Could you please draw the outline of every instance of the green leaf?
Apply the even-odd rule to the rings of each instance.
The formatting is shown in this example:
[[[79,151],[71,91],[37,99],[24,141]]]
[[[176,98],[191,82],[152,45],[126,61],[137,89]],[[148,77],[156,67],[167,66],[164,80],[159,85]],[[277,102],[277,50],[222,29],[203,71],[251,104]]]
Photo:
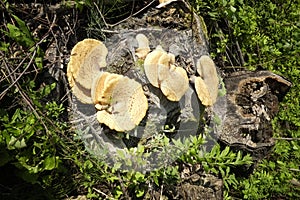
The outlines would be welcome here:
[[[90,160],[86,160],[84,163],[84,168],[89,169],[93,168],[93,164]]]
[[[210,168],[209,170],[213,173],[216,174],[218,174],[219,171],[218,170],[214,168]]]
[[[21,140],[18,139],[13,136],[11,136],[11,138],[8,144],[8,148],[9,150],[16,149],[20,149],[26,147],[25,139],[23,138],[21,138]]]
[[[145,175],[139,172],[136,172],[134,175],[134,177],[137,181],[142,182],[140,181],[144,181]]]
[[[159,186],[158,176],[154,175],[153,178],[154,183],[158,186]]]
[[[25,46],[26,47],[30,47],[34,45],[34,41],[30,38],[29,38],[22,32],[21,32],[19,28],[14,25],[13,25],[9,23],[7,25],[8,30],[9,28],[9,33],[6,33],[7,35],[21,45]]]
[[[24,21],[19,18],[15,15],[12,15],[16,21],[19,27],[20,31],[24,33],[26,37],[31,38],[31,35],[29,30],[26,25]]]
[[[240,161],[241,155],[241,151],[238,151],[236,158],[236,161],[234,162],[238,163]]]
[[[119,198],[123,193],[121,188],[122,187],[118,185],[115,189],[114,191],[115,195],[114,194],[115,198]]]
[[[35,57],[35,60],[34,58],[36,66],[40,69],[44,68],[43,67],[43,57]]]
[[[57,166],[58,162],[57,164],[58,157],[53,156],[49,156],[45,158],[44,163],[44,169],[47,170],[51,170],[53,169]]]
[[[221,152],[220,157],[226,157],[228,154],[230,150],[230,147],[228,146],[226,146],[224,150]]]
[[[279,160],[277,160],[277,163],[282,166],[285,166],[285,163]]]
[[[8,52],[8,49],[10,45],[9,43],[1,42],[0,43],[0,51],[7,52]]]
[[[236,12],[236,8],[232,6],[230,6],[230,9],[233,13]]]
[[[7,24],[8,32],[4,31],[3,32],[8,36],[17,42],[17,43],[26,47],[30,47],[34,46],[35,43],[28,28],[27,27],[24,21],[21,20],[21,19],[14,15],[12,15],[16,21],[18,25],[18,27],[12,24],[8,23]]]
[[[136,197],[142,197],[143,196],[145,191],[143,190],[145,189],[138,188],[136,191]]]

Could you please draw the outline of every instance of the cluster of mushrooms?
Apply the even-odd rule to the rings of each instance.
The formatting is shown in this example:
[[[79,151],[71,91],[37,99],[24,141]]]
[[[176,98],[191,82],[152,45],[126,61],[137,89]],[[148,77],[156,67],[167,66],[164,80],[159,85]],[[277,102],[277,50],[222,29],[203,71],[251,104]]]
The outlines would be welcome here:
[[[145,116],[148,109],[148,101],[145,95],[141,83],[122,75],[104,71],[107,64],[106,59],[108,51],[104,44],[100,41],[93,39],[85,39],[75,45],[71,52],[70,62],[68,63],[67,72],[68,81],[73,93],[79,101],[85,104],[94,104],[97,111],[97,120],[110,128],[119,132],[129,131],[135,128],[142,120]],[[216,101],[218,94],[218,89],[219,81],[214,63],[210,57],[206,55],[201,56],[197,63],[197,72],[199,76],[193,76],[189,78],[185,69],[176,64],[174,55],[165,51],[161,46],[157,46],[152,52],[147,37],[143,34],[137,34],[136,39],[138,43],[138,47],[135,53],[137,58],[144,61],[143,65],[145,74],[151,85],[161,90],[168,100],[173,101],[179,101],[187,91],[189,87],[189,81],[195,84],[195,89],[198,96],[203,105],[208,106],[212,106]]]

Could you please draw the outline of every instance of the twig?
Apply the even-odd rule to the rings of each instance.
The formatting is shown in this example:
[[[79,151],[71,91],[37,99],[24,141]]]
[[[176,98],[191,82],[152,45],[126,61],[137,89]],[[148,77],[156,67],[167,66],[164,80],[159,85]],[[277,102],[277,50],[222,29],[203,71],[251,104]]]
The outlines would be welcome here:
[[[5,75],[6,77],[0,80],[1,83],[4,79],[7,79],[7,77],[14,75],[15,72],[21,67],[24,62],[29,56],[31,54],[27,54],[21,61],[17,67],[7,75]],[[6,63],[5,64],[6,66]]]
[[[232,67],[233,66],[235,65],[233,63],[228,52],[231,52],[226,50],[225,53]],[[226,48],[229,48],[227,46],[226,44]]]
[[[124,183],[121,177],[120,172],[118,172],[118,176],[121,187],[122,190],[125,196],[125,198],[129,200],[132,199],[128,194],[124,186]]]
[[[33,104],[30,99],[22,90],[21,85],[20,87],[19,83],[16,84],[20,94],[32,111],[37,119],[41,122],[45,129],[48,134],[49,131],[46,125],[43,121],[41,117],[43,115],[39,115],[42,113],[38,113],[33,106]]]
[[[116,31],[102,29],[101,31],[105,33],[111,33],[109,34],[113,33],[116,34],[120,32]]]
[[[157,0],[154,0],[151,2],[143,8],[138,11],[131,16],[128,17],[112,25],[113,26],[115,26],[125,21],[131,17],[137,15],[146,9],[156,1]]]
[[[94,190],[98,193],[106,197],[106,198],[110,198],[110,199],[114,200],[116,199],[108,196],[108,195],[101,191],[93,187],[93,191]]]
[[[33,54],[29,62],[26,67],[21,73],[9,86],[0,94],[0,100],[5,96],[6,92],[18,82],[18,81],[28,69],[32,63],[34,59],[36,54],[36,49],[33,53]],[[24,58],[21,62],[19,66],[17,68],[23,63],[26,58]],[[5,65],[6,67],[8,66],[6,65]],[[11,72],[10,74],[12,74]]]
[[[245,62],[243,57],[241,49],[239,44],[237,40],[236,43],[237,50],[240,60],[241,64],[240,62],[241,66],[244,66]]]
[[[166,170],[164,169],[166,169],[164,166],[163,177],[162,184],[160,190],[160,199],[164,199],[162,198],[163,196],[164,185],[166,174]]]
[[[300,183],[297,179],[293,178],[294,179],[290,180],[290,183],[296,186],[296,187],[300,187]]]
[[[108,25],[105,19],[105,18],[102,13],[98,7],[98,6],[95,2],[93,3],[97,10],[100,15],[100,16],[102,19],[106,27],[109,28],[109,23]]]
[[[300,170],[298,169],[293,168],[289,168],[289,170],[297,172],[300,172]]]
[[[96,4],[95,3],[93,4],[97,7],[96,8],[104,22],[106,27],[107,27],[107,28],[116,26],[132,17],[139,14],[140,13],[146,9],[153,4],[156,0],[153,0],[143,8],[133,14],[126,18],[114,24],[110,24],[106,23],[105,19],[103,15]]]
[[[34,107],[32,102],[28,96],[25,92],[23,92],[22,88],[18,82],[18,81],[23,74],[24,74],[27,69],[31,64],[33,61],[34,56],[35,58],[36,51],[36,49],[33,53],[32,57],[27,66],[24,70],[19,76],[19,77],[15,79],[8,89],[13,85],[17,85],[16,86],[21,96],[25,102],[29,107],[30,109],[34,114],[37,119],[41,122],[45,129],[47,133],[49,132],[48,128],[44,122],[41,117],[44,117],[49,123],[53,125],[57,132],[59,130],[54,126],[53,122],[46,117],[44,115],[42,112],[38,112]],[[10,71],[7,65],[4,65],[7,67],[7,71],[10,72]],[[6,91],[3,91],[0,96],[3,94],[3,97],[5,92]],[[0,100],[2,98],[1,96]],[[13,81],[13,78],[12,79]]]
[[[282,137],[280,138],[274,138],[272,139],[279,140],[283,140],[292,141],[296,140],[296,141],[300,140],[300,138],[288,138]]]

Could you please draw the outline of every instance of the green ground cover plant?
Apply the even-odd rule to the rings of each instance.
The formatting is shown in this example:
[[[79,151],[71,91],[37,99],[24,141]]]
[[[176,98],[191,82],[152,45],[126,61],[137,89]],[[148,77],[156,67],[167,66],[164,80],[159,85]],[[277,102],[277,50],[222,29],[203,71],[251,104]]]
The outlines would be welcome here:
[[[201,137],[192,137],[185,142],[173,142],[181,149],[187,150],[173,165],[145,174],[132,171],[119,171],[117,165],[110,167],[96,159],[85,150],[84,146],[70,127],[65,116],[67,112],[66,99],[54,100],[50,97],[58,83],[39,83],[38,76],[48,67],[43,64],[45,53],[45,45],[50,39],[35,35],[34,30],[16,8],[16,5],[7,1],[1,1],[0,6],[4,21],[0,25],[1,34],[0,49],[1,62],[0,93],[0,185],[1,197],[8,199],[61,199],[81,195],[93,199],[135,199],[150,198],[154,190],[161,191],[171,185],[175,185],[181,183],[179,163],[201,164],[206,172],[213,173],[224,180],[224,199],[296,199],[300,198],[300,138],[300,109],[299,105],[300,75],[299,57],[300,45],[300,2],[275,0],[258,1],[228,0],[192,0],[191,3],[197,13],[203,17],[207,26],[211,53],[219,66],[224,69],[228,68],[232,69],[245,68],[253,70],[260,69],[270,70],[287,78],[294,84],[282,103],[278,116],[272,121],[276,142],[272,154],[257,164],[253,173],[248,177],[238,177],[233,170],[238,166],[251,165],[251,157],[240,152],[234,152],[228,147],[223,149],[218,145],[214,146],[210,152],[204,155],[201,147],[206,141]],[[92,2],[75,1],[75,4],[65,4],[83,16],[88,14],[90,23],[86,28],[86,34],[92,35],[105,25],[101,16],[96,16],[97,9]],[[105,16],[116,21],[122,15],[114,16],[115,9],[124,10],[123,6],[126,2],[114,1],[109,5],[99,6],[99,9],[104,9]],[[92,13],[88,12],[91,7]]]
[[[260,69],[270,70],[287,78],[294,84],[281,105],[278,116],[273,121],[274,136],[277,140],[272,154],[266,159],[259,163],[253,174],[247,179],[240,179],[238,190],[231,190],[233,196],[237,196],[247,199],[269,199],[292,198],[299,198],[299,144],[300,131],[299,126],[299,87],[300,69],[299,65],[300,23],[299,24],[300,5],[300,1],[248,1],[238,0],[224,1],[220,0],[212,1],[194,1],[195,7],[199,14],[203,16],[207,24],[211,40],[211,51],[215,56],[216,59],[220,59],[224,67],[237,68],[241,67],[253,70]]]

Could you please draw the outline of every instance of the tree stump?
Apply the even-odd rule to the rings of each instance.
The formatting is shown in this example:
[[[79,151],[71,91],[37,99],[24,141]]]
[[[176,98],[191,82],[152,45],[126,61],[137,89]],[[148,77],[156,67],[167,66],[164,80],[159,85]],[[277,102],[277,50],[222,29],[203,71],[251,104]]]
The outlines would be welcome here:
[[[149,157],[131,157],[126,148],[135,147],[141,144],[151,148],[144,151],[161,149],[161,145],[151,149],[153,135],[162,134],[166,135],[170,138],[180,139],[190,135],[204,134],[205,127],[210,126],[213,137],[217,140],[236,149],[251,153],[255,159],[262,159],[269,151],[274,144],[271,121],[278,111],[280,102],[291,86],[290,82],[279,76],[267,71],[241,71],[229,74],[225,77],[219,77],[225,81],[219,85],[221,92],[223,84],[226,88],[226,95],[220,95],[214,105],[206,108],[197,97],[193,83],[189,85],[188,91],[179,102],[169,101],[159,89],[150,85],[146,77],[142,65],[135,55],[138,44],[135,38],[137,34],[143,34],[150,40],[150,50],[154,49],[159,45],[166,51],[174,54],[177,65],[185,69],[189,78],[197,75],[196,64],[198,59],[203,55],[209,55],[205,25],[201,17],[194,14],[190,6],[184,1],[176,1],[159,8],[149,7],[138,14],[106,30],[107,34],[104,42],[108,50],[106,72],[120,74],[135,80],[141,84],[148,99],[149,109],[145,117],[136,129],[120,134],[99,123],[95,119],[95,110],[94,105],[86,105],[74,100],[72,106],[75,128],[81,130],[80,135],[89,151],[95,155],[106,159],[112,163],[120,162],[123,164],[129,160],[133,169],[140,171],[149,171],[174,161],[178,156],[171,148],[163,152],[157,152]],[[186,199],[191,197],[198,198],[205,193],[208,198],[220,199],[222,189],[216,177],[212,178],[218,183],[215,189],[193,181],[182,184],[178,189],[181,197]],[[125,161],[117,160],[116,155],[122,151]],[[146,164],[142,166],[136,165],[139,161],[144,159]],[[218,118],[218,123],[214,122],[213,118]],[[107,157],[107,153],[112,155]]]
[[[225,144],[233,147],[236,149],[241,149],[252,154],[254,159],[261,159],[268,153],[272,146],[274,146],[273,133],[271,121],[280,109],[279,104],[291,86],[291,83],[285,79],[269,71],[240,71],[229,74],[224,80],[227,91],[226,97],[227,101],[227,106],[226,117],[223,122],[223,127],[219,134],[219,140]]]

